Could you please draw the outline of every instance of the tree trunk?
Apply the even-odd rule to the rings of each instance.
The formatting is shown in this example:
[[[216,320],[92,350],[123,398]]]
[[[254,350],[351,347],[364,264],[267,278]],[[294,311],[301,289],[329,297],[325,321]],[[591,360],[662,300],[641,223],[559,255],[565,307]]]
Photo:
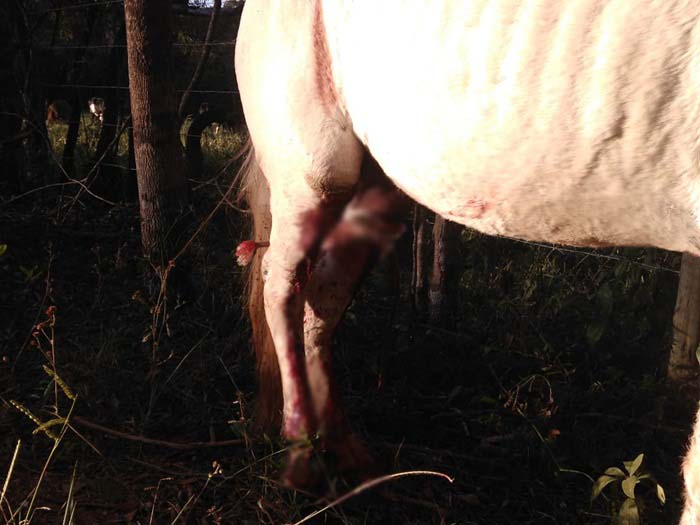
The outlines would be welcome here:
[[[27,178],[31,180],[38,180],[46,171],[48,152],[46,139],[45,116],[45,106],[38,77],[39,75],[30,22],[24,9],[26,5],[16,0],[11,0],[9,4],[9,14],[14,26],[14,33],[16,37],[19,50],[19,60],[15,64],[14,73],[21,80],[22,114],[24,118],[24,129],[28,135],[27,139],[23,141],[24,149],[24,167]]]
[[[426,246],[427,242],[426,213],[426,209],[419,204],[415,204],[413,218],[413,234],[412,257],[413,261],[411,285],[411,293],[414,312],[421,314],[424,312],[426,303]]]
[[[7,189],[6,195],[23,191],[24,165],[22,123],[22,99],[20,89],[17,83],[20,56],[18,52],[20,45],[16,31],[15,17],[19,14],[13,2],[0,4],[0,164],[3,174],[0,178],[0,188],[3,192]]]
[[[142,243],[144,253],[161,277],[173,254],[178,235],[183,229],[182,216],[188,200],[183,156],[178,131],[177,104],[172,53],[171,12],[171,0],[124,0],[132,123],[140,208]]]
[[[697,352],[700,345],[700,258],[684,253],[682,257],[680,278],[673,321],[673,341],[668,363],[667,380],[692,396],[698,386],[698,361]]]
[[[433,265],[429,288],[429,317],[432,324],[445,325],[450,323],[455,306],[456,288],[455,279],[457,275],[455,264],[457,257],[458,234],[461,229],[460,225],[451,222],[436,214],[433,230],[433,240],[434,244]]]

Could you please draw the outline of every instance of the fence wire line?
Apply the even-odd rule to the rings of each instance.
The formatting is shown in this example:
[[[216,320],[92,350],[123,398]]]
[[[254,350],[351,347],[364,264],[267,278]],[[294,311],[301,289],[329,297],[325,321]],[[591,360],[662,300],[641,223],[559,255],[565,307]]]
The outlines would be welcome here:
[[[194,137],[200,137],[206,134],[206,129],[210,126],[206,126],[208,127],[200,133],[181,133],[181,136]],[[120,128],[121,126],[120,124],[104,123],[104,122],[99,124],[99,128],[106,127]],[[134,130],[133,126],[128,126],[123,129],[128,130]],[[217,124],[222,125],[222,122],[213,122],[209,125]],[[96,121],[97,117],[92,118]],[[188,115],[188,121],[190,116]]]
[[[101,1],[81,3],[79,4],[72,4],[67,6],[63,6],[30,13],[32,15],[37,16],[43,14],[67,10],[86,8],[97,6],[115,4],[123,4],[123,0],[101,0]]]
[[[127,166],[117,164],[101,162],[99,165],[102,167],[104,166],[108,167],[112,167],[119,168],[126,171],[138,171],[134,168],[131,168]]]
[[[604,259],[627,263],[641,267],[648,270],[659,271],[664,271],[676,274],[680,274],[680,270],[675,269],[659,265],[655,265],[639,262],[629,258],[610,254],[604,254],[597,252],[588,251],[580,249],[569,248],[558,245],[545,243],[541,243],[506,237],[501,238],[513,241],[519,243],[549,250],[588,256]]]
[[[89,89],[99,90],[104,89],[129,90],[130,86],[100,85],[74,84],[58,84],[42,83],[42,85],[46,87],[59,88]],[[200,93],[223,94],[240,94],[240,92],[236,90],[213,90],[191,89],[190,93]],[[184,93],[186,89],[175,90],[178,93]]]
[[[62,6],[54,8],[51,8],[40,11],[34,12],[29,13],[34,16],[38,16],[49,13],[67,10],[86,8],[97,6],[115,4],[123,4],[124,0],[102,0],[100,1],[90,2],[86,2],[78,4],[73,4],[66,6]],[[192,8],[195,12],[197,8],[194,8],[188,5],[187,8],[187,12]]]
[[[102,49],[121,48],[119,49],[127,48],[127,44],[96,44],[94,45],[86,45],[82,46],[78,45],[65,45],[43,46],[37,46],[37,49],[52,51],[50,50],[66,50],[89,49]],[[231,41],[225,41],[205,43],[174,43],[172,47],[204,47],[227,46],[233,47],[236,43],[236,39]]]
[[[503,237],[504,238],[518,243],[559,252],[575,254],[581,256],[590,256],[596,258],[628,263],[651,271],[664,271],[679,275],[679,270],[668,267],[643,263],[625,257],[588,251],[579,249],[574,249],[552,244],[540,243]],[[130,90],[129,86],[100,86],[69,84],[54,85],[48,84],[43,85],[50,87],[70,87],[80,89],[115,89]],[[238,90],[191,90],[192,93],[233,94],[239,94]],[[103,164],[101,165],[117,167],[127,170],[133,170],[135,169],[117,165]],[[186,134],[186,136],[198,136],[194,134]],[[178,93],[182,93],[186,90],[177,90]],[[111,124],[102,124],[108,126]]]

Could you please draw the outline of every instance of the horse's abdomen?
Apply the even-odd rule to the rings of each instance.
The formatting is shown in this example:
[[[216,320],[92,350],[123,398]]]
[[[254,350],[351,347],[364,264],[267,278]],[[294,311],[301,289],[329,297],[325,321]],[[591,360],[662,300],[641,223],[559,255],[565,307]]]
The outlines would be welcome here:
[[[323,2],[335,83],[358,135],[393,180],[417,200],[452,219],[489,233],[573,244],[648,244],[700,253],[697,215],[700,210],[698,179],[700,120],[700,2],[673,0],[462,0],[433,5],[420,1],[354,2],[350,8],[329,0]]]

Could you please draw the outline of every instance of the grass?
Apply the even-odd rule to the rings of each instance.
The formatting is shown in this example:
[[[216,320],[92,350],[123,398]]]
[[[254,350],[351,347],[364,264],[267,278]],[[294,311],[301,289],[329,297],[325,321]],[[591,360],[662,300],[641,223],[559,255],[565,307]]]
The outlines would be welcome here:
[[[624,261],[567,253],[464,232],[462,239],[455,325],[448,329],[431,326],[407,308],[408,242],[398,245],[402,287],[399,301],[391,294],[391,265],[382,263],[359,293],[336,336],[336,373],[350,416],[387,472],[436,471],[454,477],[454,483],[423,477],[405,477],[364,492],[313,517],[313,523],[608,524],[622,501],[615,496],[590,503],[591,484],[607,468],[644,452],[647,467],[665,487],[669,501],[663,509],[643,487],[639,493],[643,523],[674,524],[680,509],[679,459],[683,452],[690,414],[661,401],[672,396],[663,385],[664,351],[668,347],[677,274],[640,265],[678,268],[678,256],[655,250],[618,250],[604,252]],[[0,231],[9,249],[0,258],[0,464],[6,501],[0,506],[5,522],[61,523],[296,523],[354,488],[342,479],[330,479],[331,493],[323,500],[281,487],[278,482],[286,445],[278,440],[254,435],[250,423],[255,389],[247,323],[243,313],[242,278],[230,252],[245,233],[245,218],[232,207],[217,215],[192,246],[191,257],[198,298],[168,311],[164,334],[155,350],[146,336],[151,331],[152,305],[143,277],[149,269],[139,252],[137,209],[131,203],[109,208],[85,197],[69,212],[59,214],[61,194],[49,190],[0,208]],[[242,141],[228,132],[203,138],[210,184],[193,183],[194,212],[201,221],[217,201],[232,173],[214,176]],[[37,426],[8,403],[16,398],[43,421],[68,412],[72,405],[42,367],[48,364],[78,397],[58,442],[33,432]],[[53,345],[42,350],[27,344],[49,306],[56,306]],[[91,122],[81,138],[79,167],[86,169],[98,123]],[[237,440],[239,445],[177,449],[170,445]],[[56,154],[60,153],[62,127],[49,129]],[[81,420],[114,430],[110,434],[82,424]]]

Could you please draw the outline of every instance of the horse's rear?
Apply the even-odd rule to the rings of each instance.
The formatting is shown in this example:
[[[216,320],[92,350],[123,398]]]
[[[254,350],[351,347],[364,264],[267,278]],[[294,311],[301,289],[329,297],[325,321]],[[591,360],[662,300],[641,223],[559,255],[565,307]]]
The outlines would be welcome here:
[[[237,44],[237,78],[257,161],[270,188],[270,244],[263,261],[265,311],[282,376],[284,436],[295,441],[320,432],[343,461],[364,463],[366,456],[347,430],[329,378],[330,337],[368,264],[390,246],[401,230],[401,192],[375,175],[378,167],[366,159],[369,151],[394,184],[418,201],[453,220],[488,233],[579,245],[635,244],[700,253],[700,191],[699,182],[700,137],[700,3],[677,0],[551,0],[547,1],[465,0],[430,6],[418,0],[276,2],[247,0]],[[700,488],[694,482],[694,457],[700,455],[693,445],[686,468],[687,492],[700,498]],[[304,482],[308,471],[302,451],[292,461],[291,483]]]

